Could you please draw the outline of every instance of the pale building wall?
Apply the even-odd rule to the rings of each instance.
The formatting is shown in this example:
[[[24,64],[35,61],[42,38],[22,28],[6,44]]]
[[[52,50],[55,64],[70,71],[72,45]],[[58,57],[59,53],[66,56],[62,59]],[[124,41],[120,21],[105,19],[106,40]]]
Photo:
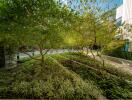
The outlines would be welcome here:
[[[122,22],[129,23],[127,24],[132,24],[132,0],[123,0],[123,8],[122,15],[123,13],[122,18]]]
[[[116,17],[117,21],[120,20],[123,22],[121,23],[132,24],[132,0],[123,0],[123,4],[117,8],[116,13]],[[122,28],[122,38],[125,39],[123,40],[128,39],[130,43],[129,42],[129,47],[128,51],[131,51],[132,53],[132,33],[130,32],[128,32],[128,30],[124,28]]]
[[[116,13],[116,19],[118,19],[122,17],[122,23],[125,23],[123,22],[130,24],[132,24],[132,0],[123,0],[123,4],[117,8]]]
[[[119,6],[116,10],[116,19],[118,19],[122,17],[123,9],[123,5]]]

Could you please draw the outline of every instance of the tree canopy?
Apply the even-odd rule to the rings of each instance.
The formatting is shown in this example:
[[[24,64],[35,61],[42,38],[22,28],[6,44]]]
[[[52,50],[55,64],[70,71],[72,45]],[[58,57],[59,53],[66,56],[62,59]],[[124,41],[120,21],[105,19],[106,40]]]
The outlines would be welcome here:
[[[109,18],[109,14],[105,14],[105,20],[102,15],[103,14],[101,9],[97,5],[97,7],[91,3],[96,3],[96,0],[78,0],[74,8],[67,6],[62,6],[59,1],[59,3],[54,0],[1,0],[0,5],[0,31],[1,39],[5,40],[5,38],[2,37],[6,37],[7,41],[8,40],[6,36],[8,35],[10,36],[9,40],[12,40],[13,44],[18,44],[14,46],[19,48],[24,46],[39,49],[41,54],[43,55],[43,50],[46,49],[54,48],[71,47],[82,46],[80,47],[95,45],[99,45],[103,47],[105,45],[111,40],[113,36],[112,33],[113,33],[115,28],[113,23]],[[70,4],[71,4],[76,2],[74,0],[70,0]],[[22,48],[21,51],[26,50],[26,48]]]

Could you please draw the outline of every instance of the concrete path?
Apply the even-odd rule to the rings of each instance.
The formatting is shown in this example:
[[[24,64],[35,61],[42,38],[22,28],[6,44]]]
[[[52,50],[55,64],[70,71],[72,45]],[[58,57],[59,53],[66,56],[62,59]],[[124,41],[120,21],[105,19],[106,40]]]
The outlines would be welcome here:
[[[116,67],[121,68],[119,69],[125,70],[131,73],[132,73],[132,61],[119,58],[109,56],[105,56],[104,54],[103,58],[106,59],[107,62],[115,66]]]
[[[76,52],[78,50],[68,49],[52,49],[50,50],[49,50],[47,54],[54,54],[58,53],[71,52]],[[19,59],[27,58],[30,57],[26,54],[22,53],[17,53],[19,54],[15,54],[15,58],[16,60],[18,55],[19,57]],[[40,52],[36,50],[37,51],[31,52],[25,52],[31,55],[31,56],[35,55],[34,56],[40,55]],[[45,53],[45,50],[43,50],[43,53]]]
[[[120,69],[126,72],[128,72],[132,74],[132,61],[119,58],[109,56],[103,55],[100,57],[96,55],[95,54],[95,59],[99,61],[102,61],[102,63],[104,59],[105,64],[109,64],[114,66],[115,67]],[[93,57],[91,56],[93,55],[89,54],[90,57]]]

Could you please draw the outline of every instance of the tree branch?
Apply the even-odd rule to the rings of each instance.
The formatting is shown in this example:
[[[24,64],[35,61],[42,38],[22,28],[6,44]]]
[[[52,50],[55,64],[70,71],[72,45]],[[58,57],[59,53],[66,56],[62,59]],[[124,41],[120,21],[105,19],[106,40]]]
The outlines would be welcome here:
[[[51,49],[47,49],[43,55],[46,55],[49,51]]]
[[[38,59],[32,56],[27,52],[25,51],[23,51],[21,52],[29,56],[31,59],[38,60],[40,61],[40,59]]]

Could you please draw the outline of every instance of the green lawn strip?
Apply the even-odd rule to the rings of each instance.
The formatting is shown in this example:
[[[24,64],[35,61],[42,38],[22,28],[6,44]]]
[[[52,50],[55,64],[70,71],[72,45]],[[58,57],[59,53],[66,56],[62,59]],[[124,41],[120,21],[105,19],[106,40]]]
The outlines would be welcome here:
[[[106,96],[110,99],[132,99],[132,84],[127,82],[119,77],[116,77],[112,75],[107,73],[107,72],[99,70],[97,71],[90,68],[86,66],[77,64],[78,63],[73,62],[69,60],[65,60],[64,62],[64,59],[61,63],[65,66],[69,68],[71,70],[75,72],[81,76],[84,80],[91,80],[95,82],[95,85],[96,83],[98,87],[99,86],[103,91],[105,96]]]
[[[88,56],[81,55],[81,56],[76,54],[68,55],[68,54],[64,56],[70,59],[72,59],[76,61],[80,62],[84,64],[86,64],[100,70],[104,70],[107,71],[107,72],[122,78],[129,79],[127,80],[132,81],[132,75],[128,73],[127,72],[122,70],[118,68],[113,67],[115,66],[110,65],[106,64],[108,65],[102,66],[102,64],[98,61],[93,61],[95,60],[87,57]]]
[[[110,74],[111,76],[113,76],[113,77],[118,77],[116,75],[113,75],[113,74],[109,73],[106,70],[102,70],[97,68],[99,68],[92,67],[88,65],[81,62],[79,62],[73,59],[74,60],[67,58],[63,56],[62,57],[64,57],[65,59],[86,67],[85,66],[95,71],[101,71],[105,73]],[[61,55],[60,55],[61,56]]]
[[[111,76],[116,77],[117,77],[117,76],[107,72],[106,70],[103,70],[93,67],[90,66],[81,62],[74,59],[69,59],[71,58],[66,57],[63,55],[59,55],[61,54],[57,55],[53,55],[52,57],[53,57],[59,61],[62,62],[66,60],[69,61],[76,63],[80,65],[85,66],[95,71],[102,71],[108,74],[111,74]]]
[[[50,55],[50,57],[55,58],[57,60],[61,60],[65,59],[61,56],[60,55],[62,54],[54,54]]]
[[[95,71],[101,71],[105,73],[110,74],[111,76],[113,76],[113,77],[119,77],[115,75],[106,71],[106,70],[101,70],[97,68],[91,67],[89,65],[79,62],[73,59],[73,60],[68,58],[61,55],[56,56],[59,58],[60,57],[61,58],[60,61],[62,61],[63,62],[62,58],[69,61],[72,61],[73,62],[83,66],[85,66]],[[127,81],[126,79],[123,79]],[[130,82],[129,80],[128,82]],[[58,60],[59,60],[59,59]]]

